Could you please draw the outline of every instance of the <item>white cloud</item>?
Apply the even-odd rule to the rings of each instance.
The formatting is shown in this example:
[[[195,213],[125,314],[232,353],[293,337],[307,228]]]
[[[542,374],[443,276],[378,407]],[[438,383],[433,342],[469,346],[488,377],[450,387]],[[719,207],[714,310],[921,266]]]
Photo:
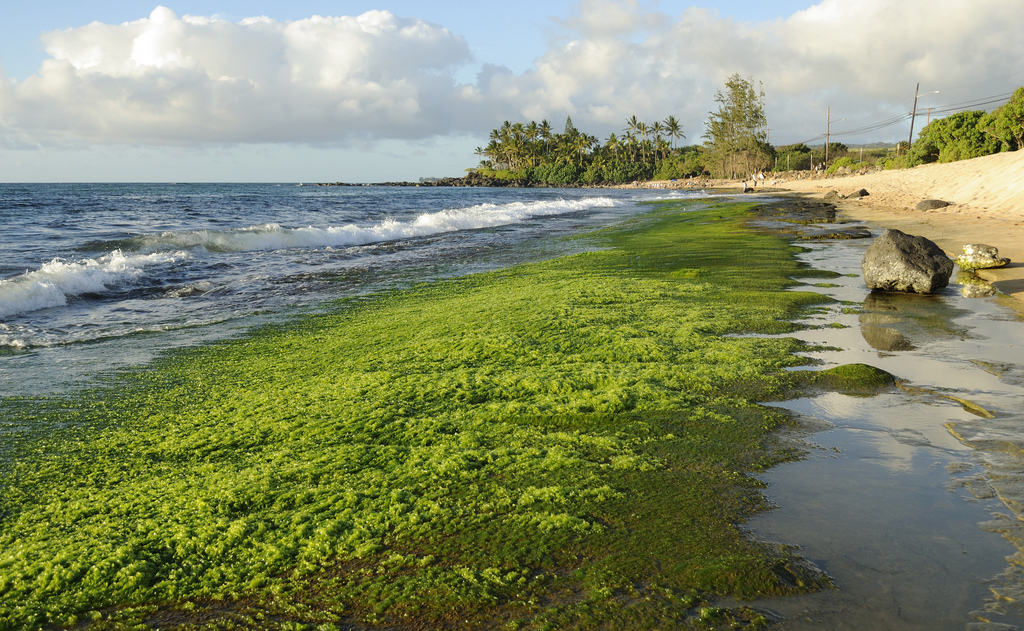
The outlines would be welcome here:
[[[598,124],[611,131],[623,128],[625,118],[634,114],[645,120],[656,120],[672,114],[684,122],[689,142],[699,142],[708,111],[714,109],[713,95],[733,72],[763,82],[771,127],[792,142],[824,132],[826,107],[832,107],[833,119],[846,118],[846,129],[882,120],[910,111],[915,84],[920,81],[922,92],[940,89],[951,98],[934,104],[961,102],[1010,91],[1024,81],[1024,40],[1016,35],[1024,29],[1024,3],[1020,0],[976,0],[970,4],[953,0],[904,0],[896,5],[888,0],[825,0],[786,19],[757,24],[721,17],[716,11],[692,7],[673,17],[647,11],[633,1],[612,3],[618,8],[614,29],[596,20],[610,0],[585,0],[580,6],[581,19],[566,23],[577,30],[572,42],[550,50],[537,61],[537,69],[516,77],[515,88],[533,102],[570,113],[577,125]],[[625,7],[635,12],[630,16],[620,14]],[[877,136],[856,140],[872,142]]]
[[[79,28],[45,34],[43,39],[51,58],[45,61],[37,74],[16,85],[7,84],[0,105],[0,121],[33,134],[41,141],[76,137],[96,141],[155,143],[234,142],[333,142],[352,134],[418,138],[451,130],[439,113],[455,87],[447,69],[470,60],[466,40],[436,25],[375,10],[356,17],[316,17],[284,24],[262,17],[235,23],[220,19],[175,15],[169,8],[157,7],[148,18],[116,26],[96,23]]]
[[[756,24],[720,16],[716,11],[692,7],[674,16],[657,11],[658,4],[631,0],[582,0],[571,18],[563,22],[560,43],[538,53],[534,67],[520,74],[492,64],[481,67],[473,85],[459,85],[453,77],[473,62],[466,39],[435,24],[378,10],[351,17],[315,17],[286,23],[260,16],[236,22],[213,17],[183,16],[159,6],[145,19],[118,25],[96,23],[43,36],[49,56],[35,75],[19,83],[0,77],[0,143],[9,146],[102,142],[151,145],[218,143],[293,143],[332,144],[379,139],[418,139],[462,133],[482,135],[505,120],[550,120],[557,130],[568,113],[580,129],[602,136],[622,129],[629,115],[652,121],[672,114],[683,121],[689,142],[698,142],[715,92],[733,72],[764,82],[773,141],[801,140],[823,131],[826,106],[850,128],[907,112],[917,81],[924,91],[942,90],[944,104],[1009,91],[1024,81],[1024,0],[825,0],[784,20]]]

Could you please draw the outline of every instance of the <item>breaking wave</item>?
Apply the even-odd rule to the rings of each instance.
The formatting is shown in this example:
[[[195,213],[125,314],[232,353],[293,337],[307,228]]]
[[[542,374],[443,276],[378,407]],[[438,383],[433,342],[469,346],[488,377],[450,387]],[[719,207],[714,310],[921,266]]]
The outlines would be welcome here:
[[[7,317],[21,313],[66,305],[69,298],[86,294],[104,294],[115,288],[129,284],[140,278],[148,266],[172,263],[190,257],[186,252],[171,252],[144,254],[127,254],[117,250],[101,257],[72,261],[56,258],[37,269],[6,280],[0,280],[0,317]]]
[[[516,223],[534,217],[561,215],[596,208],[613,207],[619,203],[609,198],[600,197],[590,199],[523,202],[500,204],[481,204],[469,207],[421,214],[409,221],[387,219],[375,224],[288,228],[272,223],[227,230],[204,230],[173,232],[137,237],[120,244],[127,249],[142,252],[200,248],[210,252],[240,252],[297,248],[346,247],[428,236],[448,232],[486,228]]]

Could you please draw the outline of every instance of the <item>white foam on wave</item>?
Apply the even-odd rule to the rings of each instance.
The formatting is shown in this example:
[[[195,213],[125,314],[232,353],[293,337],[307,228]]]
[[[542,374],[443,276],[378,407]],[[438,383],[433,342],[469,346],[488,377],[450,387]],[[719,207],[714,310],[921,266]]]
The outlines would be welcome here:
[[[33,271],[5,280],[0,280],[0,317],[7,317],[21,313],[66,305],[69,297],[90,293],[104,293],[115,287],[132,281],[143,275],[146,267],[159,264],[170,263],[190,257],[186,252],[170,252],[146,254],[125,254],[117,250],[104,256],[76,261],[72,261],[56,258]]]
[[[486,204],[422,214],[409,221],[387,219],[376,224],[362,225],[350,224],[341,226],[286,228],[274,223],[220,231],[204,230],[166,233],[141,238],[140,250],[152,252],[168,248],[200,248],[216,252],[239,252],[296,248],[345,247],[427,236],[448,232],[486,228],[517,223],[532,217],[553,216],[597,208],[615,207],[617,201],[604,197],[586,199],[521,202],[502,204]]]
[[[214,286],[210,281],[201,281],[193,283],[174,289],[167,291],[166,294],[169,297],[182,298],[207,293],[213,290]]]

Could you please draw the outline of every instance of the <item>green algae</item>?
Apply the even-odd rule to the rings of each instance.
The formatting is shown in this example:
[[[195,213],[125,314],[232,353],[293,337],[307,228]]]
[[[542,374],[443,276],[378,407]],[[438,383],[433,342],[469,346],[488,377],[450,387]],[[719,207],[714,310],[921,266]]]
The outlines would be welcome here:
[[[896,380],[894,376],[886,371],[866,364],[857,363],[842,365],[816,372],[803,372],[802,377],[813,386],[831,391],[854,395],[873,395],[896,387]]]
[[[802,345],[794,339],[741,337],[735,333],[787,333],[793,318],[825,298],[791,290],[796,275],[807,275],[787,241],[741,228],[749,207],[722,205],[700,211],[662,203],[640,222],[592,236],[600,250],[339,304],[334,312],[255,331],[243,339],[173,353],[146,369],[126,373],[108,388],[69,399],[3,401],[0,411],[18,431],[0,467],[0,629],[87,626],[95,628],[337,628],[352,624],[421,628],[506,625],[511,628],[763,627],[764,616],[740,609],[723,612],[704,606],[708,597],[797,593],[822,586],[826,579],[809,571],[795,576],[792,552],[750,540],[738,524],[766,505],[758,479],[748,476],[786,456],[771,446],[773,429],[788,421],[783,412],[755,403],[793,391]]]

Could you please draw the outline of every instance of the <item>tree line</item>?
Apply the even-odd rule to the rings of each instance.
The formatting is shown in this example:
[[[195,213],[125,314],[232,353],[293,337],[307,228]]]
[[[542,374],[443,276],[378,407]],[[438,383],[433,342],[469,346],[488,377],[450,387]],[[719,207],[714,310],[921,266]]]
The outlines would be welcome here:
[[[487,146],[475,149],[482,161],[473,171],[484,176],[526,184],[610,184],[646,180],[666,180],[697,177],[731,178],[746,177],[758,172],[812,169],[823,164],[828,155],[830,172],[842,167],[856,169],[870,166],[907,167],[927,162],[957,160],[1024,147],[1024,88],[1019,88],[1005,105],[992,112],[963,112],[929,122],[911,148],[904,141],[892,149],[860,150],[859,156],[841,143],[829,143],[828,151],[803,144],[774,147],[768,143],[763,87],[734,73],[715,94],[716,111],[709,113],[700,145],[678,146],[678,141],[687,138],[682,126],[673,114],[654,122],[641,121],[635,115],[625,120],[621,134],[612,133],[603,141],[576,128],[568,117],[561,133],[554,132],[548,120],[512,123],[507,121],[491,132]]]
[[[685,178],[698,176],[731,177],[767,168],[772,154],[767,141],[767,123],[764,112],[762,89],[755,90],[753,80],[734,75],[726,83],[725,91],[717,92],[718,111],[711,113],[706,127],[703,145],[679,146],[678,142],[686,138],[683,127],[674,114],[652,122],[640,120],[634,115],[627,119],[620,134],[611,133],[605,141],[576,129],[569,116],[561,133],[554,132],[549,121],[522,123],[505,121],[499,128],[492,130],[486,147],[477,147],[476,153],[482,159],[475,173],[495,178],[526,183],[571,184],[623,183],[640,180]]]
[[[676,142],[685,137],[682,126],[674,116],[670,115],[662,121],[647,123],[634,116],[628,119],[621,135],[613,133],[602,143],[598,138],[578,130],[568,117],[562,133],[554,132],[549,121],[522,123],[505,121],[499,129],[492,130],[487,147],[477,147],[476,154],[483,158],[476,172],[496,178],[555,184],[621,182],[652,178],[659,173],[680,178],[678,165],[690,151],[676,147]]]

